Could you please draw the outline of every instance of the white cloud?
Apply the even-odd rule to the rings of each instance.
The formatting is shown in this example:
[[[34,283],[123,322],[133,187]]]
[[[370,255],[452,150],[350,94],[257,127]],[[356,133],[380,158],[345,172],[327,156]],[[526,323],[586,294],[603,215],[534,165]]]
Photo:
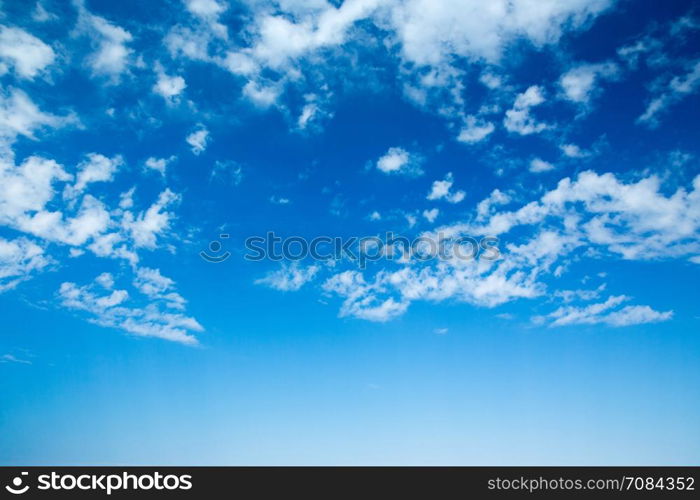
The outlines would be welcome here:
[[[54,14],[47,11],[40,0],[37,0],[34,11],[32,13],[32,19],[37,22],[41,22],[41,23],[58,19],[58,16]]]
[[[500,59],[503,49],[509,42],[522,37],[539,46],[557,41],[565,29],[576,29],[606,8],[610,2],[577,0],[568,2],[515,0],[492,0],[485,9],[483,2],[476,0],[451,0],[440,2],[429,0],[410,0],[405,2],[394,2],[391,11],[391,17],[404,58],[419,65],[440,64],[455,56],[496,62]]]
[[[599,174],[589,171],[580,174],[576,180],[562,179],[556,188],[543,194],[539,200],[530,202],[513,211],[503,211],[500,207],[513,201],[512,196],[497,190],[477,205],[477,216],[471,223],[440,227],[422,235],[433,240],[453,241],[461,236],[498,236],[520,227],[508,243],[499,245],[500,258],[495,260],[455,258],[448,250],[448,257],[424,262],[413,259],[397,262],[398,270],[384,266],[369,277],[358,271],[340,271],[326,280],[322,289],[343,298],[340,314],[377,321],[385,321],[403,313],[414,300],[434,302],[454,300],[484,307],[493,307],[522,298],[532,299],[548,293],[545,279],[562,275],[570,261],[607,253],[634,260],[670,258],[698,259],[700,254],[700,176],[694,181],[692,191],[681,188],[674,193],[664,194],[659,179],[653,176],[626,183],[611,174]],[[603,324],[619,326],[666,320],[672,318],[672,311],[657,311],[648,306],[622,305],[628,297],[618,296],[601,303],[581,306],[570,302],[595,299],[606,287],[602,286],[594,291],[549,291],[550,296],[568,303],[542,319],[556,326],[564,324]]]
[[[76,175],[76,183],[72,186],[67,186],[64,191],[64,197],[73,198],[85,190],[89,184],[97,182],[107,182],[112,181],[119,167],[123,165],[123,160],[121,156],[117,156],[109,158],[97,153],[89,153],[86,160],[82,162],[78,165],[78,171]]]
[[[531,160],[529,167],[529,171],[535,173],[540,173],[550,171],[556,167],[552,164],[539,158],[535,158]]]
[[[7,149],[15,140],[19,134],[30,139],[35,139],[34,132],[45,127],[58,127],[68,122],[70,118],[56,116],[48,113],[42,112],[23,91],[12,88],[0,90],[0,152],[10,156],[13,154]]]
[[[500,76],[491,72],[484,72],[479,76],[479,81],[488,88],[492,90],[496,89],[502,86],[503,82]]]
[[[278,2],[273,5],[263,2],[250,2],[249,20],[240,30],[247,35],[238,43],[226,42],[225,27],[216,25],[224,8],[223,3],[203,0],[186,4],[199,21],[193,25],[176,25],[166,37],[166,44],[172,54],[217,65],[246,79],[243,94],[260,106],[269,106],[276,102],[286,85],[300,83],[328,62],[326,58],[344,54],[336,48],[347,45],[374,43],[379,28],[386,38],[374,46],[399,52],[407,96],[416,103],[426,105],[427,94],[436,90],[452,99],[454,104],[442,104],[436,112],[448,116],[460,115],[463,72],[452,65],[461,59],[498,63],[505,46],[522,39],[538,47],[557,42],[564,32],[580,29],[611,4],[611,0],[574,0],[567,2],[520,0],[494,0],[485,8],[479,0],[446,0],[439,2],[428,0],[346,0],[337,6],[329,2]],[[483,81],[493,89],[501,83],[495,75],[486,72]],[[312,116],[313,108],[302,110],[301,117]]]
[[[619,75],[619,68],[615,63],[609,62],[595,64],[583,64],[573,67],[560,77],[559,83],[563,91],[565,98],[573,102],[584,104],[588,102],[598,91],[597,85],[600,80],[613,80]]]
[[[428,222],[432,223],[435,221],[439,214],[439,209],[435,208],[431,208],[433,209],[427,210],[427,209],[423,211],[422,215]]]
[[[684,74],[673,77],[662,92],[650,101],[645,111],[636,121],[651,127],[657,127],[659,122],[657,115],[663,111],[668,107],[680,101],[686,96],[695,92],[700,88],[700,60],[696,60],[691,63],[689,70]]]
[[[26,360],[18,358],[15,356],[11,354],[5,354],[1,356],[0,357],[0,363],[10,363],[25,364],[32,365],[31,361]]]
[[[618,311],[613,312],[607,315],[604,322],[612,326],[625,326],[666,321],[672,318],[674,311],[659,312],[654,310],[648,306],[628,306]]]
[[[167,209],[180,198],[167,188],[148,209],[137,214],[130,211],[133,206],[133,188],[121,197],[118,210],[111,210],[100,200],[85,192],[93,183],[111,181],[122,161],[120,157],[109,158],[98,154],[89,154],[87,160],[79,165],[75,183],[67,184],[74,179],[63,167],[52,160],[31,156],[18,166],[0,159],[0,224],[43,239],[76,247],[90,243],[88,248],[99,256],[123,258],[135,263],[138,259],[133,248],[155,248],[158,236],[169,227],[174,214]],[[63,183],[64,204],[60,207],[53,203],[59,190],[57,183]],[[72,249],[75,256],[83,250]]]
[[[422,158],[399,147],[392,147],[381,157],[377,160],[376,165],[377,169],[386,174],[398,174],[410,176],[418,176],[424,174],[421,166]]]
[[[333,117],[333,113],[327,111],[322,108],[322,99],[318,94],[309,93],[304,96],[305,103],[301,111],[297,120],[297,129],[303,131],[303,130],[312,129],[317,130],[322,119]]]
[[[458,141],[468,143],[470,144],[477,143],[483,140],[495,130],[494,123],[483,121],[472,115],[468,115],[465,119],[465,123],[457,138]]]
[[[482,220],[492,212],[495,207],[509,203],[511,199],[509,195],[496,188],[487,198],[478,203],[477,208],[477,219]]]
[[[280,291],[294,291],[298,290],[305,284],[313,279],[319,270],[319,266],[313,265],[305,267],[300,266],[297,262],[290,264],[284,264],[280,269],[270,272],[263,278],[255,280],[255,284],[261,284]]]
[[[659,312],[654,310],[648,306],[627,306],[617,310],[613,310],[630,298],[625,296],[610,296],[605,302],[592,304],[584,307],[563,306],[543,318],[550,321],[550,326],[559,326],[583,324],[605,324],[617,327],[670,320],[673,315],[673,311]]]
[[[167,166],[177,159],[177,157],[173,155],[167,158],[163,158],[149,157],[145,162],[145,166],[150,169],[154,170],[158,172],[164,177],[166,173]]]
[[[492,307],[519,298],[532,298],[542,294],[542,287],[534,282],[533,278],[521,272],[512,272],[509,264],[498,265],[471,260],[467,263],[454,261],[449,262],[443,261],[431,266],[419,268],[407,266],[393,272],[381,270],[369,281],[358,271],[345,271],[331,276],[323,285],[323,289],[327,292],[336,294],[344,298],[340,313],[340,317],[349,316],[376,321],[386,321],[404,313],[412,301],[421,300],[436,302],[452,299],[477,305]]]
[[[400,302],[391,297],[383,300],[377,298],[373,291],[378,288],[376,284],[367,284],[359,271],[344,271],[333,276],[324,282],[322,286],[327,293],[335,293],[345,298],[339,314],[341,318],[349,316],[372,321],[385,322],[404,313],[408,307],[409,302]]]
[[[95,75],[106,75],[116,82],[121,74],[128,70],[129,59],[133,51],[127,45],[132,39],[132,35],[127,31],[104,18],[93,14],[87,10],[84,4],[84,0],[75,0],[78,11],[77,31],[89,37],[95,50],[88,56],[87,61]]]
[[[108,290],[112,289],[115,283],[113,276],[111,273],[104,272],[97,276],[95,281],[104,288]]]
[[[454,192],[451,191],[454,182],[452,173],[448,172],[444,180],[437,180],[433,182],[431,189],[427,196],[426,200],[435,200],[444,199],[451,203],[460,203],[465,197],[466,193],[461,190]]]
[[[22,77],[32,79],[45,68],[54,62],[55,56],[53,49],[38,38],[19,28],[0,26],[0,60],[13,66],[17,74]]]
[[[317,113],[318,111],[318,106],[314,103],[307,103],[303,108],[298,119],[297,124],[299,129],[305,129],[308,124]]]
[[[270,202],[274,204],[281,205],[288,205],[291,201],[291,200],[285,197],[280,197],[273,195],[269,198]]]
[[[514,211],[495,213],[483,225],[477,224],[470,227],[471,233],[494,235],[504,234],[516,226],[541,224],[546,218],[555,218],[565,223],[570,234],[586,238],[590,245],[600,246],[627,259],[644,259],[678,257],[700,251],[700,242],[697,237],[700,226],[700,175],[693,182],[693,189],[689,191],[681,188],[667,197],[662,193],[660,179],[655,176],[646,177],[635,183],[624,183],[611,173],[600,175],[592,171],[584,171],[574,180],[567,178],[561,180],[556,189],[547,192],[537,201],[533,201]]]
[[[159,269],[141,267],[136,269],[136,276],[133,282],[134,286],[149,298],[161,300],[170,308],[181,310],[185,309],[186,300],[179,294],[175,290],[175,282],[171,279],[162,275]]]
[[[174,218],[174,214],[166,210],[181,199],[169,189],[167,189],[159,194],[158,200],[154,203],[145,211],[135,215],[130,212],[125,212],[122,224],[125,230],[129,232],[133,240],[135,247],[155,248],[158,235],[170,227],[171,220]]]
[[[158,66],[156,71],[157,77],[157,81],[153,88],[154,92],[160,95],[165,99],[171,102],[175,100],[175,98],[181,94],[186,87],[186,83],[183,77],[179,76],[170,76],[165,73],[162,67]]]
[[[0,237],[0,293],[14,288],[21,282],[30,278],[32,274],[42,271],[53,262],[51,258],[46,255],[43,248],[30,240],[26,238],[21,237],[14,240],[7,240]]]
[[[187,136],[185,140],[190,146],[192,151],[196,156],[204,152],[210,140],[209,135],[209,131],[202,124],[198,125],[196,130],[195,130]]]
[[[227,5],[223,2],[219,2],[215,0],[186,0],[185,4],[188,11],[206,24],[208,29],[217,36],[224,39],[228,38],[227,28],[219,20],[220,16],[227,10]]]
[[[564,155],[569,158],[582,158],[590,156],[590,152],[585,151],[575,144],[570,143],[568,144],[563,144],[559,147]]]
[[[538,121],[530,115],[531,108],[538,106],[545,102],[545,99],[542,88],[538,86],[531,86],[527,90],[516,97],[513,107],[507,111],[504,120],[504,125],[509,132],[514,132],[523,135],[528,135],[542,132],[550,127],[550,125]]]
[[[282,89],[277,85],[273,84],[266,84],[250,81],[243,87],[243,95],[245,96],[257,106],[264,108],[272,106],[276,101]]]
[[[107,295],[98,295],[93,284],[79,286],[71,282],[62,283],[58,292],[58,296],[63,306],[69,309],[88,313],[88,321],[104,327],[119,329],[137,336],[155,337],[190,345],[194,345],[198,343],[194,333],[203,331],[203,327],[193,318],[185,315],[178,310],[183,308],[183,302],[174,302],[166,295],[162,295],[164,288],[154,284],[155,289],[148,288],[149,279],[155,275],[155,283],[163,278],[157,270],[147,270],[150,274],[145,278],[139,277],[140,283],[150,302],[146,303],[131,297],[127,291],[122,289],[108,291]],[[167,290],[173,286],[173,282],[167,282]],[[171,311],[174,304],[176,311]]]
[[[664,44],[659,40],[650,36],[646,36],[630,44],[620,47],[617,51],[618,56],[630,69],[635,70],[637,69],[641,60],[646,56],[646,63],[650,66],[655,66],[664,61],[666,57],[662,50]]]
[[[237,186],[241,183],[244,177],[243,167],[238,163],[232,160],[226,161],[217,160],[215,163],[211,173],[211,179],[218,179],[224,181],[230,182],[232,185]]]
[[[0,222],[7,225],[16,226],[21,225],[21,219],[29,212],[42,212],[45,206],[55,196],[54,183],[58,181],[68,181],[73,178],[58,164],[54,161],[30,155],[22,164],[16,166],[0,160]]]

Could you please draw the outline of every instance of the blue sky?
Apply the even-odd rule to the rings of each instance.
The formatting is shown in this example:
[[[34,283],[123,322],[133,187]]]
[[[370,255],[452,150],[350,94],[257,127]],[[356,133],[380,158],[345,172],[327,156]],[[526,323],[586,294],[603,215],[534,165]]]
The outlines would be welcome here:
[[[0,29],[0,464],[697,464],[700,460],[699,397],[700,155],[697,125],[700,83],[700,13],[691,1],[534,0],[433,0],[85,2],[1,2]],[[270,231],[284,238],[380,236],[389,231],[409,237],[499,237],[500,259],[381,259],[362,268],[355,261],[246,261],[244,239]],[[231,257],[214,265],[198,255],[215,239]]]

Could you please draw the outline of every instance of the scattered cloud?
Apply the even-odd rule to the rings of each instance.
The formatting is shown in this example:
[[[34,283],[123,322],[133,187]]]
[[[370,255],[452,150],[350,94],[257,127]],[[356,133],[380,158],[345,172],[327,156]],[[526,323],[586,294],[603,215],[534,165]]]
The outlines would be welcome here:
[[[195,130],[186,137],[186,141],[188,145],[190,145],[193,154],[198,155],[205,151],[207,147],[210,140],[209,133],[206,127],[200,124]]]
[[[54,62],[56,55],[52,48],[36,37],[19,28],[0,26],[0,61],[5,65],[11,66],[18,75],[23,78],[32,79]],[[0,68],[0,72],[4,71],[8,68]]]
[[[685,74],[674,76],[660,93],[651,99],[644,112],[636,121],[653,128],[659,126],[659,120],[658,115],[663,112],[670,106],[680,101],[686,96],[696,92],[700,86],[700,60],[696,60],[691,63],[690,67]]]
[[[166,74],[161,66],[158,66],[156,70],[157,80],[152,90],[170,102],[174,102],[177,97],[183,92],[186,87],[186,83],[183,77],[178,75],[174,76],[170,76]]]
[[[18,358],[15,356],[11,354],[5,354],[0,356],[0,363],[13,363],[31,365],[32,363],[33,362],[27,360]]]
[[[420,156],[410,153],[404,149],[399,147],[392,147],[381,157],[376,161],[376,168],[386,174],[397,174],[415,177],[424,173],[421,167],[422,159]]]
[[[564,306],[551,313],[544,318],[537,318],[541,321],[549,321],[551,327],[582,324],[605,324],[616,327],[628,326],[669,320],[673,315],[673,311],[659,312],[654,310],[648,306],[626,306],[622,308],[615,309],[630,298],[625,296],[611,296],[604,302],[592,304],[584,307]]]
[[[42,247],[28,239],[21,237],[10,241],[0,237],[0,293],[13,289],[20,283],[28,279],[34,274],[42,271],[48,267],[54,260],[47,255]]]
[[[435,208],[433,208],[428,210],[428,209],[424,210],[422,214],[423,216],[428,222],[432,223],[435,221],[439,214],[439,209]]]
[[[529,168],[530,172],[537,173],[541,173],[550,171],[555,169],[555,166],[551,163],[546,161],[539,158],[533,158],[530,162]]]
[[[615,80],[619,75],[619,68],[614,62],[605,62],[596,64],[581,64],[570,69],[560,77],[559,83],[563,92],[565,98],[575,103],[584,104],[588,103],[599,91],[599,82],[605,80]]]
[[[464,200],[466,194],[464,191],[460,190],[452,192],[452,188],[454,181],[452,173],[448,172],[444,180],[437,180],[433,182],[431,189],[427,196],[426,200],[438,200],[443,199],[451,203],[458,203]]]
[[[166,168],[178,158],[172,154],[169,158],[162,158],[150,157],[145,161],[144,165],[149,169],[159,172],[162,176],[166,176]]]
[[[193,318],[181,313],[184,301],[171,299],[174,292],[167,293],[174,285],[173,281],[162,276],[158,270],[144,268],[139,270],[135,283],[141,292],[146,296],[146,300],[138,300],[123,289],[108,290],[99,294],[94,283],[83,286],[79,286],[71,282],[65,282],[61,284],[58,295],[61,305],[71,310],[86,313],[88,321],[104,327],[118,329],[137,336],[154,337],[195,346],[198,342],[194,334],[205,329]]]
[[[539,133],[551,127],[544,122],[538,122],[535,118],[531,116],[531,109],[545,103],[544,90],[538,86],[531,86],[524,92],[518,95],[515,100],[512,108],[506,112],[504,120],[504,125],[508,131],[522,135],[529,135]]]
[[[255,280],[255,284],[264,285],[277,290],[284,291],[296,291],[314,278],[319,270],[319,266],[313,265],[302,267],[299,263],[295,262],[291,264],[283,264],[278,270],[268,273],[265,277]]]
[[[133,51],[128,45],[132,40],[132,35],[127,31],[104,18],[93,14],[88,11],[83,0],[73,0],[78,10],[78,20],[76,28],[77,33],[89,37],[94,50],[86,59],[94,75],[107,76],[114,82],[118,82],[121,74],[127,71],[130,64],[129,60]]]
[[[457,140],[465,143],[472,144],[480,142],[490,135],[495,129],[495,125],[490,122],[483,121],[472,115],[468,115],[465,119],[465,124],[458,135]]]

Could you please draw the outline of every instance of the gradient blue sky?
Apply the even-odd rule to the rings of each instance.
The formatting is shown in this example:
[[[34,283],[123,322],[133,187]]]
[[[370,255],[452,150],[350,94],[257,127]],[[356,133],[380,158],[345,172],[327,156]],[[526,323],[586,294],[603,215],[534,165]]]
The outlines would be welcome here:
[[[0,464],[700,464],[700,292],[700,139],[697,126],[700,83],[700,13],[692,1],[534,0],[432,0],[88,2],[3,0],[0,31]],[[243,259],[245,238],[271,231],[283,236],[373,236],[389,231],[412,237],[437,233],[500,238],[501,259],[494,261],[378,261],[361,270],[354,262],[250,262]],[[231,257],[221,264],[207,263],[198,254],[224,232]]]

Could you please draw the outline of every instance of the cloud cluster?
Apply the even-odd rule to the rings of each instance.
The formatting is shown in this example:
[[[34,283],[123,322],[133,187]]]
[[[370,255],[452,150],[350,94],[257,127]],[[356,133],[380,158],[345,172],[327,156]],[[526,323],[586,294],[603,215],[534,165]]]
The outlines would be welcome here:
[[[402,262],[399,269],[383,268],[370,277],[360,271],[346,270],[327,278],[323,285],[324,291],[343,297],[340,315],[380,321],[388,320],[405,312],[412,301],[420,300],[434,302],[454,300],[487,307],[494,307],[517,299],[540,297],[546,292],[548,278],[559,276],[564,272],[567,260],[578,250],[578,258],[599,259],[605,251],[613,257],[638,260],[683,258],[700,263],[700,175],[695,179],[690,190],[682,188],[667,196],[663,193],[660,178],[652,176],[625,183],[614,175],[585,171],[575,179],[565,178],[539,199],[514,210],[503,210],[504,205],[512,203],[511,197],[497,190],[477,205],[476,215],[471,222],[440,227],[424,235],[436,240],[480,235],[497,236],[517,231],[518,235],[501,249],[501,258],[496,261],[477,259],[471,261],[449,258],[424,263],[416,260]],[[618,306],[630,297],[614,296],[603,303],[584,306],[566,305],[537,320],[556,326],[575,324],[602,324],[620,326],[669,320],[674,311],[659,312],[645,305]],[[554,294],[564,300],[590,301],[599,295],[601,288],[595,291],[580,291],[566,295]]]
[[[134,283],[137,289],[149,299],[145,304],[143,300],[139,301],[134,298],[125,289],[113,289],[114,280],[111,275],[102,274],[91,284],[80,286],[72,282],[63,282],[58,292],[58,296],[63,306],[69,309],[86,313],[89,321],[101,326],[119,329],[138,336],[155,337],[190,345],[198,344],[194,333],[203,331],[203,327],[193,318],[182,313],[182,298],[172,290],[174,283],[168,278],[163,277],[157,269],[137,269],[137,277]],[[178,298],[173,301],[173,294]]]

